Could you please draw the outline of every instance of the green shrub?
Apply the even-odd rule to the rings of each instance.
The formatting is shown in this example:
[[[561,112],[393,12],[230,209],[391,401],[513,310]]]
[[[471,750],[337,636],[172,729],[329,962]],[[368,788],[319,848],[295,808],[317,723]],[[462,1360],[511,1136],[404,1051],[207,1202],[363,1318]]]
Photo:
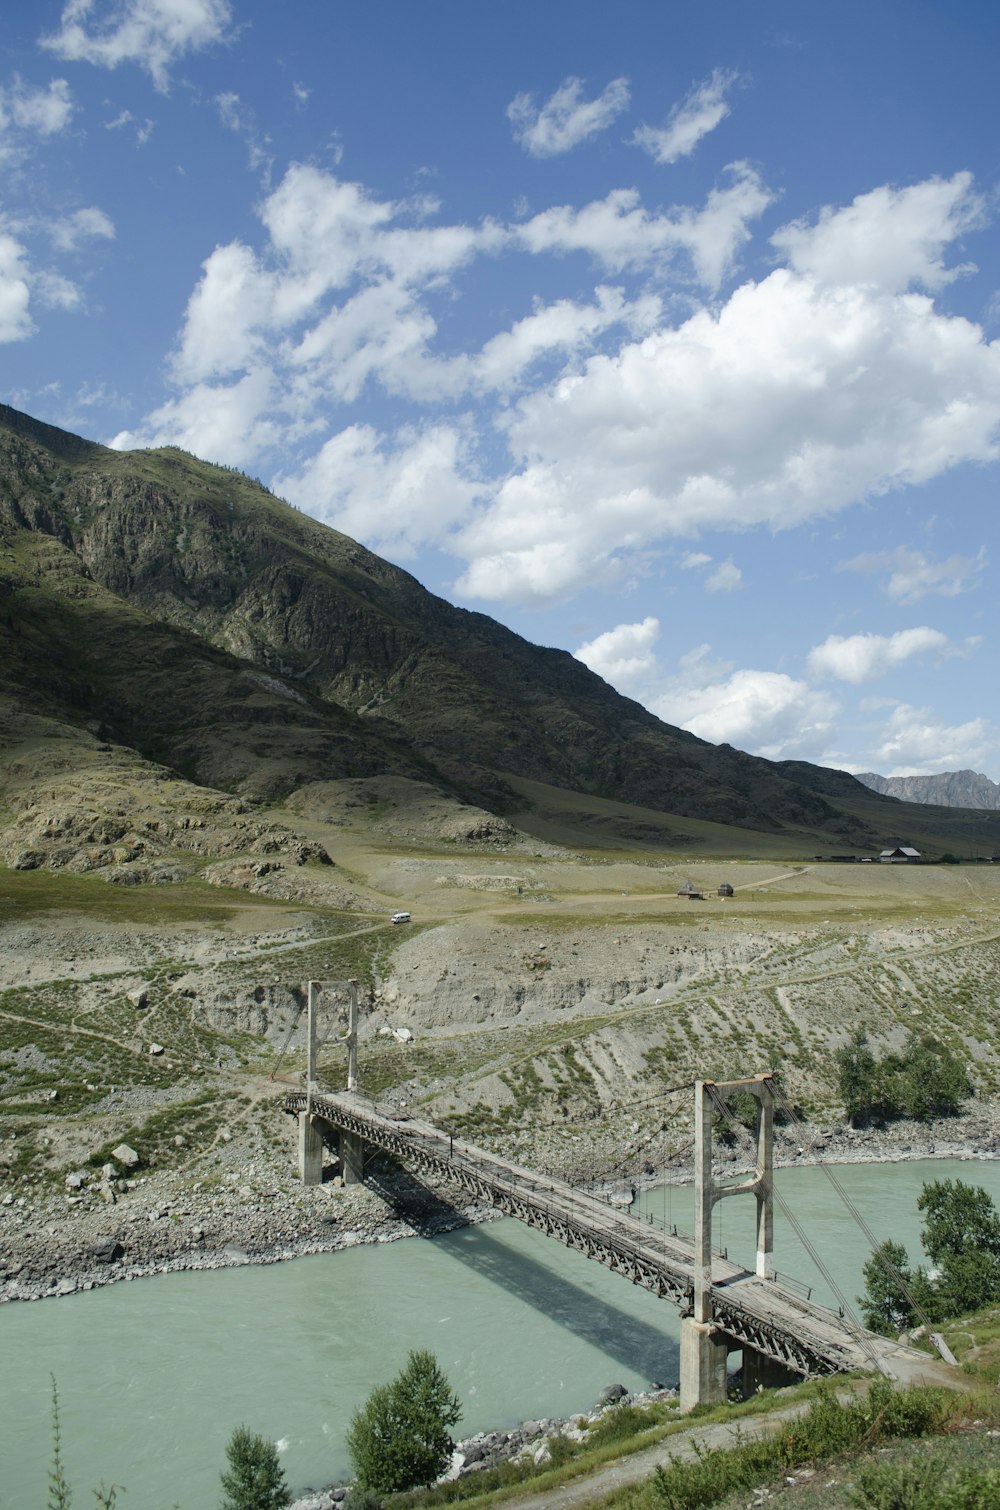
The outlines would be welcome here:
[[[735,1448],[701,1451],[694,1462],[672,1459],[669,1466],[656,1469],[653,1492],[666,1510],[702,1510],[736,1491],[749,1490],[776,1479],[800,1465],[896,1437],[921,1435],[939,1422],[943,1414],[943,1392],[920,1386],[896,1392],[887,1379],[875,1380],[865,1398],[842,1402],[827,1388],[812,1401],[806,1414],[761,1440],[742,1443]]]
[[[287,1487],[274,1443],[241,1425],[235,1429],[225,1450],[229,1466],[220,1476],[225,1494],[221,1510],[280,1510],[291,1503],[291,1495]]]
[[[375,1388],[362,1408],[354,1413],[347,1435],[348,1449],[360,1486],[382,1493],[392,1493],[432,1484],[448,1465],[453,1444],[449,1429],[461,1418],[461,1405],[432,1354],[426,1351],[410,1351],[405,1369],[390,1384]]]
[[[949,1475],[947,1462],[942,1456],[928,1455],[900,1463],[875,1463],[866,1465],[858,1473],[852,1495],[853,1503],[865,1510],[981,1510],[1000,1504],[1000,1469],[980,1470],[965,1468]]]

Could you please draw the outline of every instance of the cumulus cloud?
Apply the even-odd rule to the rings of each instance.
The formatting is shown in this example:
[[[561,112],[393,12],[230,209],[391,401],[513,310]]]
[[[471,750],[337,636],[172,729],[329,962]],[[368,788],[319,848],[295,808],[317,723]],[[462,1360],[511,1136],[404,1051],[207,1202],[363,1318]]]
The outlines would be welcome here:
[[[53,79],[46,88],[29,86],[16,74],[11,85],[0,89],[0,145],[12,129],[45,137],[54,135],[65,129],[71,117],[74,107],[67,80]]]
[[[715,70],[709,79],[698,85],[672,109],[664,127],[657,128],[644,125],[635,131],[632,141],[661,164],[671,164],[693,152],[702,138],[716,128],[730,112],[728,96],[738,80],[738,75],[732,71]]]
[[[712,743],[726,743],[769,758],[819,758],[828,747],[840,706],[831,695],[787,674],[753,669],[735,669],[731,662],[713,659],[710,645],[701,644],[680,658],[675,671],[666,672],[655,651],[661,632],[660,620],[650,615],[640,622],[619,625],[580,646],[573,654],[617,689],[643,703],[655,715]]]
[[[763,213],[774,198],[756,171],[746,163],[733,163],[726,170],[726,183],[712,190],[701,210],[683,207],[661,215],[648,212],[635,189],[619,189],[578,209],[562,205],[541,212],[517,227],[517,239],[532,254],[585,252],[612,272],[665,269],[682,253],[689,257],[698,281],[714,290],[731,269],[739,251],[750,237],[749,224]]]
[[[658,676],[658,664],[654,649],[660,635],[660,622],[656,617],[648,616],[640,623],[622,624],[581,645],[574,653],[576,658],[619,690],[634,689]]]
[[[104,0],[103,4],[90,0],[69,0],[62,11],[60,32],[40,39],[41,45],[65,60],[87,62],[112,69],[127,61],[146,69],[158,90],[167,91],[170,66],[179,58],[222,41],[231,16],[229,0]]]
[[[784,673],[741,668],[719,680],[703,684],[677,682],[648,703],[651,710],[666,721],[678,725],[713,743],[727,743],[770,759],[793,758],[817,758],[829,744],[839,706],[830,695]],[[688,677],[696,667],[692,663],[687,672]]]
[[[862,554],[838,564],[838,570],[869,574],[888,573],[884,590],[892,600],[904,604],[914,603],[930,593],[951,597],[970,591],[979,585],[988,560],[985,546],[973,557],[956,554],[940,560],[935,560],[922,551],[901,546],[892,551]]]
[[[931,774],[958,769],[979,769],[994,759],[997,745],[997,732],[984,718],[977,718],[962,724],[949,726],[936,716],[930,708],[898,703],[885,726],[875,752],[875,768],[887,775]]]
[[[626,78],[615,79],[593,100],[582,98],[584,80],[570,76],[539,108],[531,94],[519,93],[508,106],[506,112],[516,139],[531,156],[542,158],[561,154],[607,128],[628,106],[630,97]]]
[[[273,374],[264,366],[248,371],[242,379],[230,384],[196,383],[177,399],[170,400],[148,415],[140,430],[119,432],[111,442],[112,447],[121,450],[149,446],[177,445],[206,459],[229,464],[247,465],[276,440],[279,428],[278,419],[269,412],[273,400],[277,397]]]
[[[703,552],[688,552],[681,558],[680,565],[681,569],[686,570],[699,569],[711,563],[712,559],[710,555]]]
[[[935,653],[939,656],[953,652],[952,642],[941,632],[925,625],[885,636],[872,633],[857,634],[845,637],[832,635],[808,654],[809,673],[818,678],[829,677],[858,685],[881,677],[913,657]]]
[[[461,590],[488,598],[532,601],[568,591],[567,573],[555,560],[572,518],[573,552],[589,566],[601,559],[618,571],[624,558],[660,539],[712,529],[788,528],[908,484],[925,482],[963,460],[994,461],[1000,412],[1000,345],[985,343],[979,326],[939,312],[926,294],[888,293],[860,285],[830,286],[783,267],[758,283],[746,283],[717,309],[701,309],[676,328],[662,328],[612,354],[595,354],[578,370],[525,397],[512,412],[505,429],[515,465],[486,512],[458,544],[469,560]]]
[[[29,280],[30,276],[25,248],[11,235],[0,230],[0,342],[7,343],[25,339],[33,332],[34,326],[29,313],[30,295]]]
[[[101,209],[91,206],[76,211],[50,223],[49,232],[56,246],[62,251],[73,251],[87,241],[97,239],[114,239],[116,234],[114,225],[109,216]]]
[[[819,284],[834,285],[863,284],[892,294],[914,286],[934,291],[974,268],[969,263],[948,268],[944,262],[944,250],[965,232],[984,222],[984,201],[972,189],[972,174],[961,171],[949,179],[933,178],[901,190],[883,186],[855,198],[846,208],[824,207],[813,224],[800,220],[781,228],[770,240],[792,268]]]
[[[480,490],[467,455],[466,441],[458,427],[442,425],[421,429],[405,428],[390,439],[380,437],[370,425],[353,425],[327,441],[299,474],[279,476],[274,485],[281,494],[318,519],[401,560],[413,553],[414,545],[441,539],[466,516]]]
[[[742,570],[730,559],[718,565],[714,571],[707,578],[705,584],[706,590],[713,593],[734,591],[742,585]]]

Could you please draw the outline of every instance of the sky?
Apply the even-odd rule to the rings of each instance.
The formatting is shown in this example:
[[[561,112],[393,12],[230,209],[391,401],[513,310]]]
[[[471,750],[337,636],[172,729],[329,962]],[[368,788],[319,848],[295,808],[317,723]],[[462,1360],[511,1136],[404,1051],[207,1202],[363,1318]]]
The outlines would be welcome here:
[[[356,538],[453,602],[489,614],[536,643],[564,648],[667,722],[753,753],[891,775],[974,768],[1000,781],[996,504],[1000,473],[1000,8],[988,0],[839,0],[601,0],[283,0],[6,0],[0,25],[0,392],[15,408],[118,448],[171,444],[255,475],[300,509]]]

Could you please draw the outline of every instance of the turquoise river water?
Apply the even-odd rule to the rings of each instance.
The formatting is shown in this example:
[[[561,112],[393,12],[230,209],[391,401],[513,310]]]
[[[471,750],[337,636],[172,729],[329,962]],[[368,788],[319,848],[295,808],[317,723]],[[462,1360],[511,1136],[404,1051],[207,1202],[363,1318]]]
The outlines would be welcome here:
[[[209,1510],[217,1504],[226,1441],[240,1422],[278,1441],[288,1482],[296,1492],[348,1473],[344,1434],[352,1410],[401,1367],[411,1347],[434,1351],[464,1404],[460,1434],[588,1409],[606,1384],[620,1381],[632,1390],[677,1381],[678,1323],[675,1309],[535,1231],[505,1219],[428,1240],[416,1238],[270,1265],[162,1275],[48,1301],[0,1307],[0,1508],[30,1510],[45,1505],[50,1443],[50,1374],[59,1382],[65,1472],[82,1507],[98,1482],[122,1484],[121,1510]],[[920,1219],[914,1203],[924,1180],[957,1177],[987,1188],[1000,1205],[1000,1162],[933,1161],[836,1167],[837,1176],[880,1238],[892,1236],[918,1257]],[[778,1170],[775,1184],[852,1303],[860,1288],[866,1244],[819,1167]],[[814,1286],[816,1299],[832,1299],[778,1209],[775,1258],[780,1271]],[[721,1239],[731,1258],[746,1260],[752,1251],[753,1201],[744,1198],[720,1203]],[[692,1189],[684,1187],[643,1193],[636,1206],[645,1216],[691,1231]]]

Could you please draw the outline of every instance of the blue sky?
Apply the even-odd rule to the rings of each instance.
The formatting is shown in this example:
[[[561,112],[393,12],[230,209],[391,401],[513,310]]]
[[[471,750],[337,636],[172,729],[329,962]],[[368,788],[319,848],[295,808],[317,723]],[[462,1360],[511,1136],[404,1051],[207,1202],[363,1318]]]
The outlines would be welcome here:
[[[760,754],[894,774],[972,767],[1000,780],[995,513],[1000,457],[1000,106],[996,85],[1000,11],[992,4],[628,0],[478,4],[465,0],[90,0],[9,0],[0,23],[0,352],[9,403],[118,447],[171,443],[259,476],[298,507],[362,540],[453,601],[490,614],[538,643],[561,646],[668,721]]]

